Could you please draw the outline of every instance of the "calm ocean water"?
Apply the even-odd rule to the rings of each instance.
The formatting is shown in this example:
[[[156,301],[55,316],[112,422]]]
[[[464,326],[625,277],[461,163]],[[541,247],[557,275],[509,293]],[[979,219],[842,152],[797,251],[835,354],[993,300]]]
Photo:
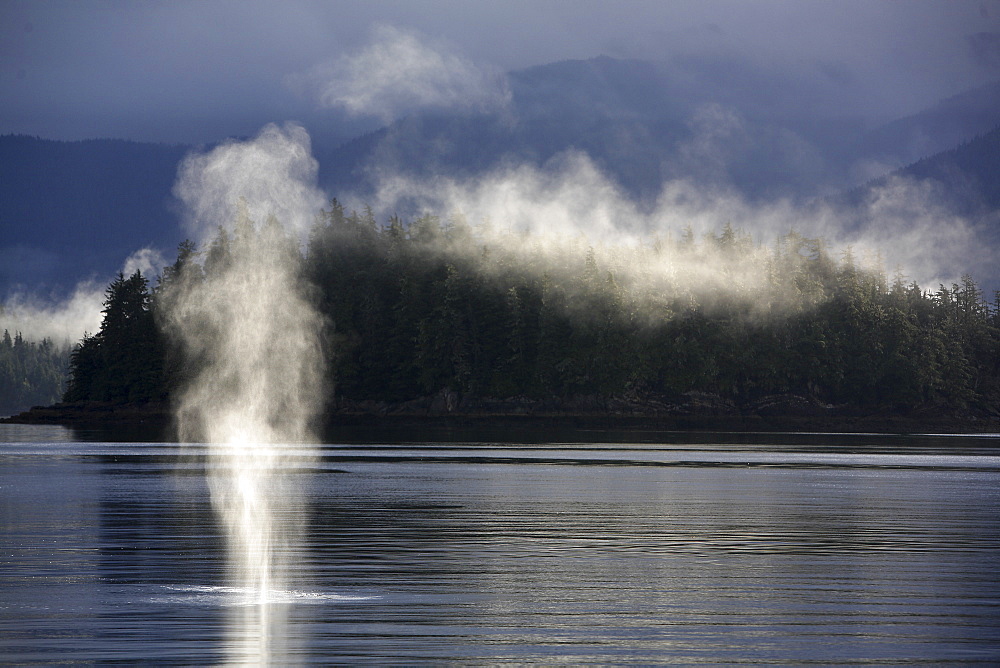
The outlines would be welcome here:
[[[630,442],[620,434],[592,433],[573,442],[324,444],[317,459],[299,461],[293,473],[306,500],[307,540],[290,555],[291,579],[268,606],[255,605],[228,585],[224,544],[208,495],[205,448],[167,443],[108,443],[60,428],[0,426],[0,660],[7,663],[59,662],[214,664],[232,663],[323,664],[669,663],[998,664],[1000,655],[1000,437],[813,435],[642,434]]]

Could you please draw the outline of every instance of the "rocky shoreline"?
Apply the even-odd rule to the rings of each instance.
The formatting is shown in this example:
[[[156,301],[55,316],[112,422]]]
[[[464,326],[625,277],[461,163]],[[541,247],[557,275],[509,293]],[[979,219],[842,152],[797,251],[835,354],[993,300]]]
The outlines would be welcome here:
[[[435,428],[544,429],[548,428],[689,431],[796,431],[905,433],[1000,433],[1000,413],[947,410],[932,405],[904,412],[884,408],[866,411],[854,407],[826,405],[798,395],[772,395],[741,406],[716,395],[692,392],[678,397],[603,397],[587,396],[541,399],[522,397],[503,399],[464,397],[448,391],[406,402],[359,401],[337,400],[323,415],[323,430],[329,434],[343,427]],[[170,403],[115,404],[92,402],[76,402],[36,408],[0,420],[4,423],[61,425],[70,427],[111,429],[143,427],[169,435],[174,420]]]

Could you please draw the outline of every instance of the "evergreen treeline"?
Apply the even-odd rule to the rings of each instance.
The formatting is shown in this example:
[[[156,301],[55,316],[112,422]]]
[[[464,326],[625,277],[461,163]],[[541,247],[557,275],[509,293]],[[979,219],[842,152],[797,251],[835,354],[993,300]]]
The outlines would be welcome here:
[[[39,342],[26,342],[19,331],[12,337],[5,328],[0,344],[0,415],[9,415],[34,405],[49,405],[56,402],[62,394],[70,353],[67,345],[58,346],[46,337]]]
[[[815,402],[880,410],[973,409],[994,412],[1000,401],[1000,304],[989,304],[971,277],[932,292],[855,259],[850,250],[834,259],[822,241],[790,233],[766,249],[731,227],[698,239],[687,229],[676,239],[655,239],[640,245],[599,247],[578,238],[554,247],[531,236],[427,216],[405,225],[396,217],[381,226],[369,210],[348,215],[336,200],[318,218],[300,261],[318,309],[326,319],[329,375],[336,399],[401,402],[444,392],[461,401],[495,398],[654,397],[669,399],[698,391],[746,407],[775,395],[796,395]],[[228,234],[223,231],[203,253],[187,243],[152,294],[142,276],[120,277],[109,287],[102,331],[84,340],[74,353],[67,399],[133,400],[165,397],[184,374],[184,361],[166,357],[153,312],[166,302],[183,266],[196,266],[199,276],[225,261]]]
[[[152,301],[147,279],[138,271],[127,278],[120,272],[106,290],[102,326],[97,334],[85,336],[72,352],[70,362],[70,377],[63,401],[137,402],[165,399],[167,392],[163,375],[164,347],[159,330],[154,320]]]
[[[909,408],[928,404],[957,408],[995,403],[1000,394],[1000,308],[990,308],[972,278],[928,294],[898,274],[890,281],[879,267],[863,270],[848,251],[838,260],[830,257],[823,241],[789,233],[772,249],[762,249],[728,226],[719,234],[696,240],[688,229],[676,241],[657,239],[642,247],[598,249],[578,243],[575,249],[557,254],[514,234],[509,245],[457,221],[423,217],[405,228],[397,218],[379,227],[369,212],[347,216],[335,201],[312,233],[305,264],[321,295],[320,309],[331,321],[332,366],[338,395],[353,399],[403,400],[448,389],[476,397],[530,397],[679,395],[696,390],[746,404],[768,395],[790,393],[828,403],[885,408]],[[703,285],[682,276],[645,280],[660,262],[704,277]]]

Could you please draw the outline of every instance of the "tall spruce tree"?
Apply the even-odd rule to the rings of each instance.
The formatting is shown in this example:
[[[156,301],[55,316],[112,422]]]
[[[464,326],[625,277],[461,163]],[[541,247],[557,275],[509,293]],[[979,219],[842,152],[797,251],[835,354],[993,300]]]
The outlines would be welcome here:
[[[136,402],[163,398],[163,351],[162,342],[151,311],[151,299],[147,279],[137,271],[127,278],[120,272],[108,287],[102,312],[104,316],[100,330],[95,336],[85,336],[72,353],[70,361],[70,380],[63,400],[69,401]]]

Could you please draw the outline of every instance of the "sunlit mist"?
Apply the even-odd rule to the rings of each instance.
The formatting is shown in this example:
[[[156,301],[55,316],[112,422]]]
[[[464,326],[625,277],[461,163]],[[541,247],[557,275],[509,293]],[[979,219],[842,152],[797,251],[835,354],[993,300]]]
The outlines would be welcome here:
[[[271,605],[289,586],[288,565],[298,552],[304,526],[303,498],[294,475],[295,468],[312,457],[312,429],[322,398],[322,355],[318,340],[320,320],[305,297],[298,274],[298,237],[279,222],[278,215],[293,227],[301,221],[302,207],[316,204],[310,178],[315,178],[315,165],[309,153],[308,138],[300,128],[267,126],[254,141],[224,145],[205,155],[192,156],[182,165],[176,191],[192,213],[192,227],[205,237],[215,232],[216,240],[201,259],[185,265],[165,288],[169,331],[190,370],[175,402],[178,433],[181,441],[209,443],[207,471],[212,503],[226,536],[230,584],[243,602],[260,608],[239,616],[238,628],[231,629],[240,655],[255,648],[272,660],[273,639],[281,634],[280,614]]]

